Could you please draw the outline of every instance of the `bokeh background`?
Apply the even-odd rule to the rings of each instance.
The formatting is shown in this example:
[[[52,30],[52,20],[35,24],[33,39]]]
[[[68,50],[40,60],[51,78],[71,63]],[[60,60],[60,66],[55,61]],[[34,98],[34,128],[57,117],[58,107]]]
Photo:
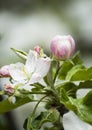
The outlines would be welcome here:
[[[21,60],[11,51],[11,47],[18,49],[21,49],[25,51],[27,51],[31,48],[33,49],[35,45],[41,45],[45,50],[45,52],[50,53],[50,42],[53,37],[58,34],[63,35],[67,35],[69,34],[73,36],[76,42],[76,51],[80,49],[82,59],[84,60],[85,64],[86,65],[88,66],[92,65],[92,0],[0,0],[0,67],[3,65],[7,64],[14,63]],[[0,130],[23,130],[22,124],[31,110],[33,109],[32,104],[27,104],[29,105],[24,106],[13,111],[0,116]],[[0,79],[0,80],[1,87],[4,81]],[[1,98],[0,100],[2,100],[2,96]]]

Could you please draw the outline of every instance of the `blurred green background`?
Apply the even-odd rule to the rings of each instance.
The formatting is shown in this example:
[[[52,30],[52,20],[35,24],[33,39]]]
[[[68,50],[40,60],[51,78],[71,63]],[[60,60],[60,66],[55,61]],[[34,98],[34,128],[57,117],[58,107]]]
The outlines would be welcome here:
[[[45,52],[49,53],[50,51],[50,42],[53,37],[58,34],[63,35],[67,35],[69,34],[73,36],[76,42],[76,51],[79,50],[81,51],[81,55],[86,65],[88,66],[92,64],[92,57],[91,59],[92,53],[92,14],[91,16],[92,8],[92,0],[0,0],[0,66],[7,64],[14,63],[20,61],[20,59],[9,49],[12,47],[17,49],[21,49],[27,52],[30,48],[34,48],[34,46],[39,44],[40,45],[45,49]],[[29,104],[29,105],[19,108],[11,113],[0,116],[0,129],[7,130],[18,130],[23,130],[22,125],[23,122],[32,108],[32,105]],[[5,82],[0,79],[1,86]],[[13,121],[12,125],[11,121]],[[10,127],[13,126],[15,127]]]

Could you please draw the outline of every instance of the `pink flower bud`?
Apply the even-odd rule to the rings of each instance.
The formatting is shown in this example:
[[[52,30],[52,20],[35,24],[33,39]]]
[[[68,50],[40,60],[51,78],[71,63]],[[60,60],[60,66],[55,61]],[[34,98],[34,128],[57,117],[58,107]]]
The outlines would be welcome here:
[[[46,54],[45,55],[43,50],[40,46],[36,45],[38,46],[34,47],[34,51],[37,52],[38,56],[46,58],[47,57]]]
[[[11,95],[14,93],[14,89],[12,85],[10,84],[5,84],[4,86],[4,90],[6,94]]]
[[[10,66],[6,65],[0,68],[0,77],[10,77],[9,68],[9,67]]]
[[[51,51],[53,55],[56,59],[64,60],[68,58],[73,54],[75,47],[75,42],[73,38],[71,38],[73,37],[69,35],[65,36],[62,36],[58,35],[54,37],[51,42]]]
[[[42,48],[40,46],[36,46],[34,49],[38,54],[39,56],[41,54]]]

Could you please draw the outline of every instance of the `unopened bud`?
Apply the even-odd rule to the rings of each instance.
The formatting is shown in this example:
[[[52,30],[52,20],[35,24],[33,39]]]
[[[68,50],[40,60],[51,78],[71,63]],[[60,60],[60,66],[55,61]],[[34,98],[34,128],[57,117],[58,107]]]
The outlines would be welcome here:
[[[34,49],[40,57],[42,57],[46,58],[47,57],[46,54],[45,55],[43,50],[40,46],[36,45],[38,46],[34,47]]]
[[[14,89],[12,85],[10,84],[5,84],[4,86],[4,90],[7,95],[12,95],[14,93]]]
[[[10,77],[9,68],[9,67],[10,66],[6,65],[0,68],[0,77]]]
[[[75,42],[73,38],[71,38],[73,37],[69,35],[65,36],[62,36],[58,35],[54,37],[51,42],[51,51],[53,56],[57,59],[61,60],[65,60],[70,57],[73,53],[75,49]]]
[[[41,47],[37,45],[34,49],[38,54],[39,56],[41,53],[42,48]]]

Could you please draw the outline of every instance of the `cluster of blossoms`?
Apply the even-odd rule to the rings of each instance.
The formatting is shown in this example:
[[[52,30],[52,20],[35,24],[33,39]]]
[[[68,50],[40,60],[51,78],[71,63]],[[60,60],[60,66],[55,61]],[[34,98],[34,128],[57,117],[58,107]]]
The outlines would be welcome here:
[[[0,69],[0,76],[3,77],[11,77],[12,79],[12,83],[14,84],[5,84],[5,89],[8,93],[10,90],[14,90],[11,88],[17,87],[21,89],[25,89],[31,91],[32,87],[33,86],[29,86],[32,84],[36,82],[39,82],[47,73],[50,67],[51,59],[49,57],[45,56],[44,55],[43,53],[41,54],[42,51],[40,47],[38,45],[34,50],[30,50],[27,56],[26,55],[26,60],[25,64],[19,62],[17,63],[4,66]],[[11,91],[10,93],[12,93]]]
[[[0,78],[9,78],[9,83],[5,84],[3,88],[4,89],[0,91],[0,95],[7,95],[5,101],[0,102],[0,109],[0,113],[3,113],[11,110],[22,105],[32,101],[36,101],[37,103],[32,113],[27,119],[24,124],[24,128],[27,130],[37,130],[41,128],[45,122],[49,122],[53,124],[50,128],[46,127],[45,126],[44,130],[72,130],[72,123],[74,120],[70,123],[68,119],[67,115],[70,116],[70,122],[71,120],[71,113],[74,115],[74,113],[81,119],[86,122],[92,124],[92,116],[90,116],[92,107],[92,103],[91,99],[92,95],[92,91],[90,91],[87,95],[82,98],[78,99],[77,98],[76,94],[78,89],[85,88],[92,88],[92,67],[88,68],[85,67],[79,57],[79,54],[77,53],[72,57],[73,54],[75,49],[75,42],[71,35],[64,36],[56,35],[52,40],[50,45],[51,55],[50,57],[45,54],[43,50],[40,46],[36,46],[33,50],[29,50],[29,53],[24,52],[19,50],[13,49],[19,56],[25,60],[25,62],[23,63],[19,62],[1,67],[0,70]],[[40,102],[43,102],[44,99],[45,106],[45,110],[46,110],[36,117],[35,112]],[[85,128],[81,129],[77,126],[75,125],[73,129],[77,130],[86,130]],[[40,94],[41,98],[39,99],[34,95]],[[81,120],[77,120],[83,125],[86,126]],[[90,128],[87,130],[92,130],[92,127],[88,126]],[[77,85],[75,81],[79,81]],[[5,109],[3,111],[1,108],[3,108]],[[69,110],[74,112],[69,112]],[[8,105],[8,107],[4,107]],[[65,114],[66,112],[69,114]],[[77,119],[76,115],[75,117],[75,118]]]
[[[37,46],[33,49],[35,50],[30,50],[26,57],[25,56],[26,60],[25,64],[19,62],[17,63],[8,65],[1,67],[0,72],[0,77],[10,77],[12,80],[12,84],[5,84],[4,89],[5,87],[5,92],[9,94],[13,94],[15,89],[15,88],[29,90],[27,91],[31,91],[32,87],[31,84],[38,82],[45,77],[48,72],[50,68],[51,62],[52,59],[50,58],[45,54],[40,46]],[[54,37],[51,42],[51,52],[53,57],[58,60],[65,60],[70,57],[73,53],[75,48],[75,43],[73,39],[70,35],[66,36],[62,36],[58,35]]]

